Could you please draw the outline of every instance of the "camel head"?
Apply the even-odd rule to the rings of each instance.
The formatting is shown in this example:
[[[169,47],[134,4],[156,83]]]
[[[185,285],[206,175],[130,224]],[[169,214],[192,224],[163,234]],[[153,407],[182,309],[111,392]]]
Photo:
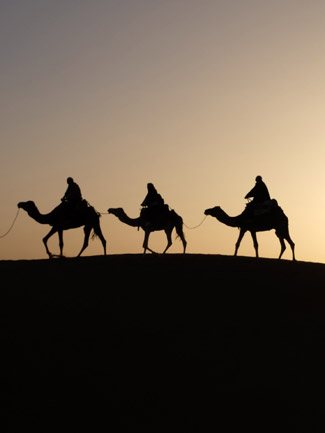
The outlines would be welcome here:
[[[204,213],[206,215],[208,215],[216,217],[218,215],[222,213],[222,209],[218,206],[214,206],[216,207],[210,208],[205,210]]]
[[[117,217],[119,217],[125,214],[124,210],[122,209],[124,208],[109,208],[108,211],[109,214],[112,214],[116,216]]]
[[[112,214],[118,218],[121,222],[133,227],[139,227],[141,222],[140,219],[141,218],[135,218],[135,219],[128,217],[123,209],[124,208],[109,208],[108,211],[109,214]]]
[[[24,210],[29,214],[34,212],[37,211],[37,208],[34,202],[32,201],[27,201],[25,202],[19,202],[17,206],[19,207],[17,208],[22,208]]]

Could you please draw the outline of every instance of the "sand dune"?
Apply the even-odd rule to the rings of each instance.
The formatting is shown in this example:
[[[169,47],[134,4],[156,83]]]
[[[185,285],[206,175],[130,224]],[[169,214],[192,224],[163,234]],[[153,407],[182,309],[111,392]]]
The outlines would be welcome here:
[[[280,426],[291,431],[317,432],[323,417],[323,399],[317,395],[323,388],[322,372],[325,359],[324,333],[325,329],[325,264],[211,255],[171,255],[118,255],[57,260],[13,261],[0,261],[3,284],[2,293],[8,296],[1,302],[9,324],[9,365],[11,393],[2,390],[4,412],[9,407],[9,432],[36,431],[76,431],[149,432],[227,432],[245,428],[251,431],[278,431]]]

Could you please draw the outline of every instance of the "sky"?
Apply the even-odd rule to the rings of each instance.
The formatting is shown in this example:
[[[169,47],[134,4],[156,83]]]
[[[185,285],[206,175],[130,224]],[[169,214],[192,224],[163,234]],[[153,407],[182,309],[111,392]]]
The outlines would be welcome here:
[[[325,104],[325,1],[318,0],[127,0],[5,0],[0,3],[1,104],[0,109],[1,183],[0,237],[6,233],[16,215],[18,201],[34,200],[41,213],[47,213],[57,206],[67,187],[66,179],[70,176],[79,184],[84,198],[101,214],[101,227],[108,244],[108,254],[142,253],[143,232],[122,223],[106,212],[109,207],[122,207],[130,217],[137,217],[147,190],[147,183],[152,182],[167,204],[183,218],[189,253],[233,255],[239,229],[225,226],[210,216],[203,221],[205,209],[219,205],[231,216],[239,215],[246,206],[245,194],[254,186],[257,174],[261,176],[289,219],[290,234],[296,245],[296,259],[304,261],[325,262],[325,130],[324,126]],[[39,259],[47,257],[42,240],[51,227],[38,224],[21,210],[11,231],[0,239],[0,260]],[[277,258],[281,248],[275,232],[258,233],[260,257]],[[69,257],[77,255],[83,242],[83,229],[64,232],[64,254]],[[150,235],[150,247],[160,252],[165,248],[166,238],[162,231]],[[238,255],[255,256],[250,234],[245,235]],[[101,242],[93,240],[83,255],[102,254]],[[182,253],[182,243],[174,235],[170,253]],[[47,244],[53,253],[58,253],[58,239],[55,234]],[[289,246],[282,258],[291,260]]]

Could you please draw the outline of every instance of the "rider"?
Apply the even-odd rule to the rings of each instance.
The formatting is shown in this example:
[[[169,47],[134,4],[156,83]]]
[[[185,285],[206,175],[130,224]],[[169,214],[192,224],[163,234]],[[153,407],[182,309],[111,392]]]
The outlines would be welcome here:
[[[155,216],[163,211],[165,208],[164,200],[158,192],[152,183],[148,183],[147,185],[147,189],[148,191],[146,196],[141,204],[142,208],[143,207],[142,211],[146,216],[150,218],[150,217]]]
[[[244,199],[253,198],[251,205],[257,206],[263,202],[271,200],[268,189],[266,185],[263,181],[261,176],[257,176],[255,180],[256,180],[256,183],[252,190],[247,193]]]
[[[160,206],[164,205],[164,200],[158,192],[152,183],[148,183],[147,186],[147,190],[148,190],[147,194],[145,198],[141,204],[142,207],[146,207],[150,208],[156,206]]]
[[[67,179],[68,187],[61,201],[64,203],[70,204],[72,207],[76,207],[83,202],[80,188],[78,184],[74,182],[73,178],[72,177],[68,177]]]

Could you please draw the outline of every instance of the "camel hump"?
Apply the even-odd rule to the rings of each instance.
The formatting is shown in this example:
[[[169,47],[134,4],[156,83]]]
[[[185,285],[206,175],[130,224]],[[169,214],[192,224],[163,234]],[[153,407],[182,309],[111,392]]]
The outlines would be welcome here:
[[[263,209],[268,210],[272,210],[279,207],[278,203],[276,199],[269,199],[271,200],[266,200],[262,202],[255,205],[254,207]]]
[[[255,205],[257,207],[266,208],[264,209],[269,209],[273,208],[278,207],[278,203],[276,199],[269,199],[271,200],[266,200]]]
[[[70,203],[64,201],[57,206],[52,212],[52,214],[62,218],[69,218],[82,217],[91,213],[97,213],[95,214],[100,215],[95,209],[95,208],[88,203],[87,200],[84,199],[79,202],[75,203]]]
[[[269,215],[280,212],[283,212],[276,199],[270,199],[257,204],[255,204],[252,202],[247,204],[243,214],[250,217],[252,216],[259,217],[265,215]]]

